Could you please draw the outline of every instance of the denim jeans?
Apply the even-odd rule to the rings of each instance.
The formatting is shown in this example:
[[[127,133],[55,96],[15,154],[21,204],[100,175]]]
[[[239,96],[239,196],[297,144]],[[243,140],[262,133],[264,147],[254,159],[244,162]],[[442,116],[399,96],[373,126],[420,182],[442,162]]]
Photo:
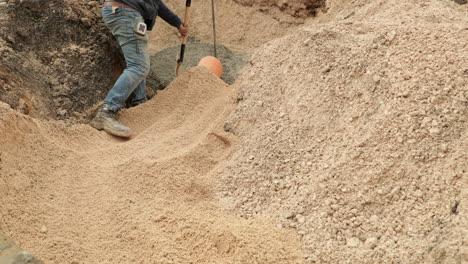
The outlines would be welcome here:
[[[102,15],[105,23],[119,43],[126,61],[126,68],[120,76],[104,100],[104,105],[108,110],[117,111],[121,110],[126,100],[129,99],[131,105],[136,105],[146,101],[146,79],[150,70],[150,59],[148,49],[148,35],[143,36],[135,32],[137,24],[144,21],[141,15],[135,10],[131,8],[121,7],[116,8],[111,6],[104,6],[102,10]]]

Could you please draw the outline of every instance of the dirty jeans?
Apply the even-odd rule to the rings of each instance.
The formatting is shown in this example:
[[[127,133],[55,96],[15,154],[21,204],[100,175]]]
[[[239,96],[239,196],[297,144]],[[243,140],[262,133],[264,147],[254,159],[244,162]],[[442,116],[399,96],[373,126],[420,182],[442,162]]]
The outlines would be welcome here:
[[[104,6],[102,10],[102,15],[105,23],[119,43],[126,61],[126,68],[120,76],[104,100],[104,105],[108,110],[117,111],[121,110],[126,100],[129,99],[131,105],[136,105],[146,101],[146,78],[149,73],[150,67],[150,60],[147,43],[149,39],[147,35],[143,36],[135,32],[136,25],[144,20],[142,16],[135,10],[131,8],[121,7],[116,8],[111,6]]]

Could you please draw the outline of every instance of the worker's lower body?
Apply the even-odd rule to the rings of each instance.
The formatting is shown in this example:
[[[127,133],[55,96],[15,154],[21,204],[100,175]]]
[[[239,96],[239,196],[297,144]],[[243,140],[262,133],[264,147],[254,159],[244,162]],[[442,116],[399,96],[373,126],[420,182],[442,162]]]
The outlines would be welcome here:
[[[99,110],[96,116],[90,124],[97,129],[104,130],[110,134],[122,137],[130,137],[131,133],[129,128],[121,124],[118,120],[118,114],[126,102],[133,107],[146,101],[146,78],[149,73],[150,67],[150,59],[148,49],[148,36],[138,34],[135,29],[139,23],[143,22],[142,16],[135,10],[131,8],[123,7],[104,6],[102,10],[104,21],[118,42],[123,52],[127,66],[105,98],[104,104]]]

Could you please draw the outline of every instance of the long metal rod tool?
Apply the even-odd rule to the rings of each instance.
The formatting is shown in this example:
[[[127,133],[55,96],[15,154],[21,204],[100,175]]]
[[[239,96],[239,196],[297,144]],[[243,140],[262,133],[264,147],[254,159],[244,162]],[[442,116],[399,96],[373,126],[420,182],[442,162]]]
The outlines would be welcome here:
[[[213,27],[214,45],[214,57],[218,58],[217,57],[217,45],[216,28],[215,11],[215,7],[214,0],[212,0],[212,21]]]
[[[178,76],[180,71],[180,67],[182,66],[184,59],[185,50],[187,42],[187,36],[182,37],[182,41],[179,59],[177,60],[176,75],[177,76]],[[186,5],[184,21],[183,23],[184,27],[187,27],[188,26],[190,11],[191,4],[191,0],[186,0]]]

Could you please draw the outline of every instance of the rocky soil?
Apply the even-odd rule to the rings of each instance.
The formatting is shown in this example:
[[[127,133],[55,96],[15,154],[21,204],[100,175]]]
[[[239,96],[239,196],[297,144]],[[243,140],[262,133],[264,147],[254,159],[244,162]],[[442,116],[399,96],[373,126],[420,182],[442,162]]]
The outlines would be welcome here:
[[[0,100],[7,103],[15,109],[30,116],[58,119],[77,118],[83,120],[88,117],[88,109],[103,99],[124,66],[122,57],[117,46],[101,21],[100,12],[97,1],[69,1],[53,0],[35,1],[31,0],[19,1],[10,1],[0,10]]]
[[[408,1],[386,0],[271,1],[217,0],[218,40],[232,52],[254,53],[234,85],[227,85],[204,68],[192,68],[147,103],[123,111],[121,120],[136,132],[131,140],[123,141],[84,124],[110,88],[124,65],[119,49],[101,21],[98,1],[44,0],[0,1],[0,102],[0,138],[0,231],[46,263],[288,263],[468,263],[468,125],[468,22],[466,1],[440,0]],[[191,34],[202,43],[212,43],[211,0],[201,0],[193,7]],[[156,30],[151,33],[150,50],[154,53],[181,44],[175,29],[158,20]],[[39,261],[0,235],[0,262]],[[168,6],[182,16],[185,7],[177,1],[167,1]]]
[[[219,193],[226,205],[245,217],[273,216],[282,228],[297,230],[302,239],[307,263],[459,263],[468,260],[467,236],[468,107],[468,59],[467,8],[452,1],[433,0],[422,3],[393,1],[362,1],[353,8],[349,5],[328,22],[306,26],[294,34],[270,42],[257,51],[238,83],[240,88],[238,108],[224,127],[239,137],[241,143],[224,171]]]
[[[237,3],[244,5],[257,7],[260,10],[264,12],[270,12],[272,8],[276,8],[280,10],[285,13],[298,17],[306,17],[316,15],[317,11],[320,7],[324,7],[326,2],[325,0],[300,0],[296,1],[274,0],[263,0],[259,1],[251,0],[233,0]]]
[[[50,121],[35,119],[17,112],[4,103],[0,103],[0,200],[0,233],[4,233],[45,263],[94,263],[98,264],[135,263],[208,263],[231,264],[243,263],[300,264],[302,259],[299,241],[295,234],[276,228],[269,218],[245,220],[227,211],[219,205],[215,193],[216,174],[235,145],[236,138],[221,129],[224,121],[232,110],[236,91],[204,68],[196,68],[188,71],[147,103],[124,111],[121,120],[133,129],[135,134],[131,140],[124,141],[82,124],[69,125],[61,121]]]

